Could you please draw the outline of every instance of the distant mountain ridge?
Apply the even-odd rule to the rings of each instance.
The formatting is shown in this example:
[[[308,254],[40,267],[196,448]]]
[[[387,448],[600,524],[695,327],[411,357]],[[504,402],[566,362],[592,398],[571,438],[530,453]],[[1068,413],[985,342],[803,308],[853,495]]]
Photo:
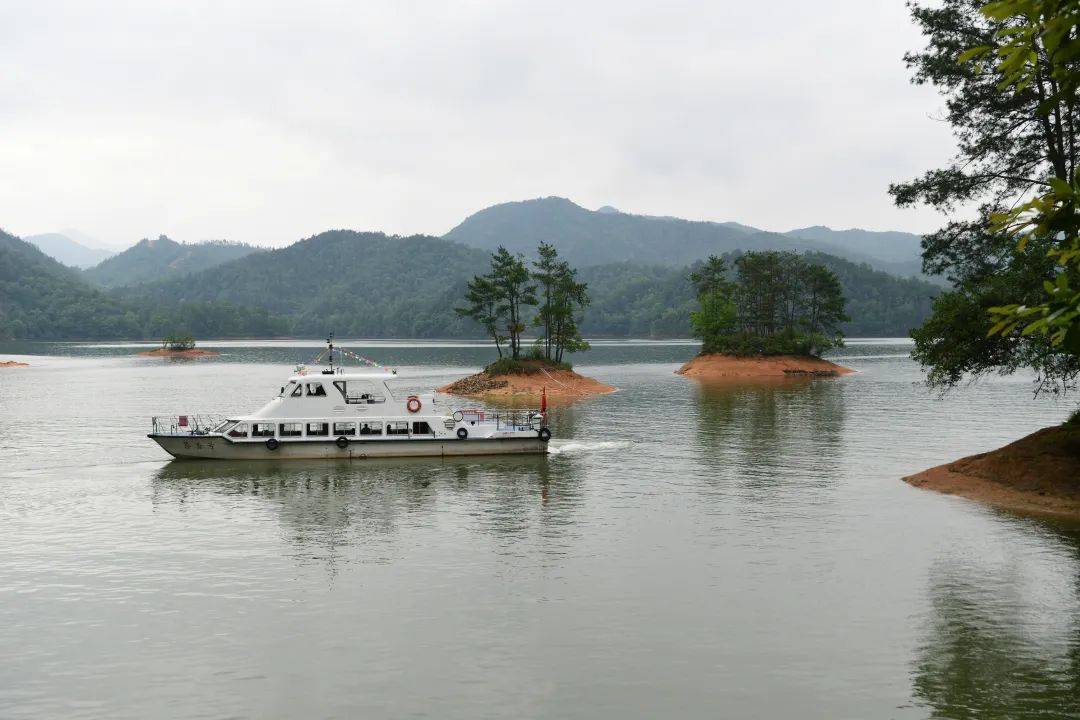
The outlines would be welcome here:
[[[258,307],[290,320],[294,335],[316,336],[329,331],[360,337],[476,337],[481,330],[453,310],[462,303],[468,278],[488,270],[489,252],[440,238],[422,235],[405,237],[347,230],[323,232],[284,248],[267,251],[181,278],[119,288],[115,294],[139,306],[167,307],[197,299],[241,307]],[[581,330],[593,336],[689,336],[689,313],[697,306],[687,266],[675,267],[624,262],[580,267],[580,277],[588,283],[593,303],[585,312]],[[841,280],[853,320],[844,327],[847,332],[866,335],[904,335],[924,319],[938,288],[919,280],[899,278],[845,259],[821,253],[810,253],[811,260],[831,267]]]
[[[93,266],[115,255],[113,251],[88,246],[63,233],[44,233],[25,237],[24,240],[34,245],[47,255],[67,266],[85,269]]]
[[[587,282],[593,301],[580,324],[583,332],[596,337],[687,336],[695,298],[688,276],[692,266],[712,254],[725,255],[731,263],[740,252],[777,249],[798,251],[834,270],[842,282],[852,320],[843,327],[848,334],[875,336],[904,335],[926,317],[939,288],[918,278],[896,277],[916,272],[920,239],[912,234],[855,230],[836,231],[819,225],[778,234],[733,222],[720,223],[628,214],[608,205],[592,212],[560,197],[494,205],[471,216],[441,238],[419,235],[407,237],[349,230],[330,230],[273,250],[221,241],[187,244],[163,236],[141,242],[83,272],[66,267],[14,236],[5,236],[0,277],[0,335],[40,339],[151,337],[185,330],[203,337],[280,334],[317,337],[327,332],[370,337],[477,337],[481,330],[455,312],[470,276],[488,271],[489,252],[501,244],[532,259],[539,242],[552,242]]]
[[[163,235],[153,240],[145,239],[124,251],[87,270],[84,277],[102,287],[114,287],[151,282],[183,276],[212,268],[263,250],[254,246],[223,241],[209,241],[198,243],[178,243]]]
[[[181,331],[204,337],[293,335],[316,338],[329,331],[361,337],[479,337],[483,332],[453,310],[461,303],[468,278],[488,268],[488,252],[440,238],[338,230],[319,234],[280,249],[251,253],[203,270],[107,289],[91,286],[79,271],[63,266],[28,243],[8,235],[0,235],[0,337],[47,339],[145,338]],[[644,265],[626,262],[580,268],[593,300],[581,324],[582,332],[595,337],[688,336],[690,311],[696,306],[687,266]],[[836,256],[810,253],[811,259],[833,268],[841,280],[853,320],[844,329],[855,335],[902,335],[922,322],[938,289],[920,280],[898,278]]]
[[[272,336],[284,333],[287,325],[261,308],[238,307],[222,303],[210,303],[198,298],[163,307],[134,303],[114,293],[87,283],[82,273],[51,258],[32,244],[0,230],[0,338],[43,340],[160,338],[177,331],[191,332],[203,337],[238,335]]]
[[[548,197],[495,205],[475,213],[445,234],[444,238],[486,250],[502,245],[515,252],[531,252],[540,241],[553,243],[572,264],[584,266],[623,262],[676,266],[689,264],[713,254],[719,255],[738,250],[790,250],[824,252],[900,275],[917,275],[921,272],[920,237],[907,233],[893,232],[877,233],[859,230],[837,231],[820,226],[775,234],[735,222],[696,221],[664,216],[634,215],[606,206],[594,212],[561,197]]]
[[[443,337],[476,334],[469,322],[457,316],[452,308],[461,301],[467,277],[487,269],[487,253],[431,236],[389,236],[383,233],[333,229],[299,241],[287,247],[265,251],[181,278],[118,289],[120,295],[143,304],[164,305],[196,299],[259,307],[292,318],[295,334],[314,337],[332,330],[342,335],[374,337]]]
[[[909,260],[914,254],[917,258],[921,253],[921,237],[910,233],[894,231],[872,231],[860,229],[836,230],[823,226],[813,226],[787,231],[786,235],[824,242],[834,246],[847,248],[898,262]]]

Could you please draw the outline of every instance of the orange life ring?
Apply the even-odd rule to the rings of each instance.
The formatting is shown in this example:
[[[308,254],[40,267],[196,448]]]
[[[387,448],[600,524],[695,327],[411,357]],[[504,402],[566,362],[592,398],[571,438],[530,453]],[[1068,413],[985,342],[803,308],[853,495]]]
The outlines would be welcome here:
[[[410,413],[414,413],[419,412],[422,406],[421,402],[418,397],[414,395],[408,397],[406,405],[407,409]]]

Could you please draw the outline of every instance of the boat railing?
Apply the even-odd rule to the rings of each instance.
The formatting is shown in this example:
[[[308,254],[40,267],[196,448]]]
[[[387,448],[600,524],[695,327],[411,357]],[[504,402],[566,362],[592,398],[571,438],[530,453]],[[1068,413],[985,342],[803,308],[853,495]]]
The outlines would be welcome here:
[[[196,436],[209,434],[222,428],[227,422],[225,416],[209,414],[166,416],[152,416],[152,422],[153,434],[189,435]]]
[[[457,410],[453,415],[453,419],[459,422],[463,421],[479,425],[494,423],[497,430],[539,430],[543,422],[543,415],[536,410],[531,409],[493,412],[476,409]]]

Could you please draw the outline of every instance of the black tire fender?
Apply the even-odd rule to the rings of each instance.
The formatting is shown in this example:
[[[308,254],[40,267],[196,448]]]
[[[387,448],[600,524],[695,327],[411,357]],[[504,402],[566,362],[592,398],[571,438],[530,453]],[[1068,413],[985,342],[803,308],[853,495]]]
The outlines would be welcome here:
[[[542,441],[546,442],[550,440],[552,435],[550,429],[546,427],[542,427],[538,432],[538,436]]]
[[[337,446],[341,449],[346,449],[350,443],[349,438],[343,436],[339,436],[335,441]]]
[[[456,433],[458,438],[461,440],[467,439],[469,433],[467,429],[463,427],[458,429]]]
[[[275,438],[269,438],[265,444],[268,450],[273,451],[277,450],[280,446],[280,442]]]

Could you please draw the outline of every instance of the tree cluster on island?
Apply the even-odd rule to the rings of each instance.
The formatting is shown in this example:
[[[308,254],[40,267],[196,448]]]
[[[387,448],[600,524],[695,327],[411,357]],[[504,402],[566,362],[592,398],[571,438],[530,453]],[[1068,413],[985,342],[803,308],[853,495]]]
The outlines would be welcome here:
[[[523,255],[511,253],[501,245],[490,255],[490,269],[488,273],[475,276],[468,281],[464,306],[454,308],[458,315],[472,319],[482,326],[495,345],[500,358],[495,367],[501,372],[526,369],[523,359],[566,367],[565,354],[588,349],[589,345],[582,337],[578,325],[580,313],[590,302],[587,285],[577,279],[577,270],[560,259],[554,246],[542,242],[537,249],[537,258],[529,269]],[[538,328],[541,334],[526,356],[522,346],[523,336],[528,327],[529,308],[533,308],[532,326]]]
[[[754,355],[815,355],[843,345],[843,336],[838,325],[846,320],[844,295],[838,277],[825,266],[808,261],[805,257],[791,251],[764,251],[741,254],[734,262],[733,274],[723,258],[712,256],[689,275],[697,293],[698,309],[691,314],[691,322],[695,336],[702,339],[702,354],[719,353],[743,356]]]
[[[191,350],[195,348],[196,342],[193,336],[189,334],[183,334],[175,333],[167,336],[162,339],[162,349],[173,352],[181,352]]]

